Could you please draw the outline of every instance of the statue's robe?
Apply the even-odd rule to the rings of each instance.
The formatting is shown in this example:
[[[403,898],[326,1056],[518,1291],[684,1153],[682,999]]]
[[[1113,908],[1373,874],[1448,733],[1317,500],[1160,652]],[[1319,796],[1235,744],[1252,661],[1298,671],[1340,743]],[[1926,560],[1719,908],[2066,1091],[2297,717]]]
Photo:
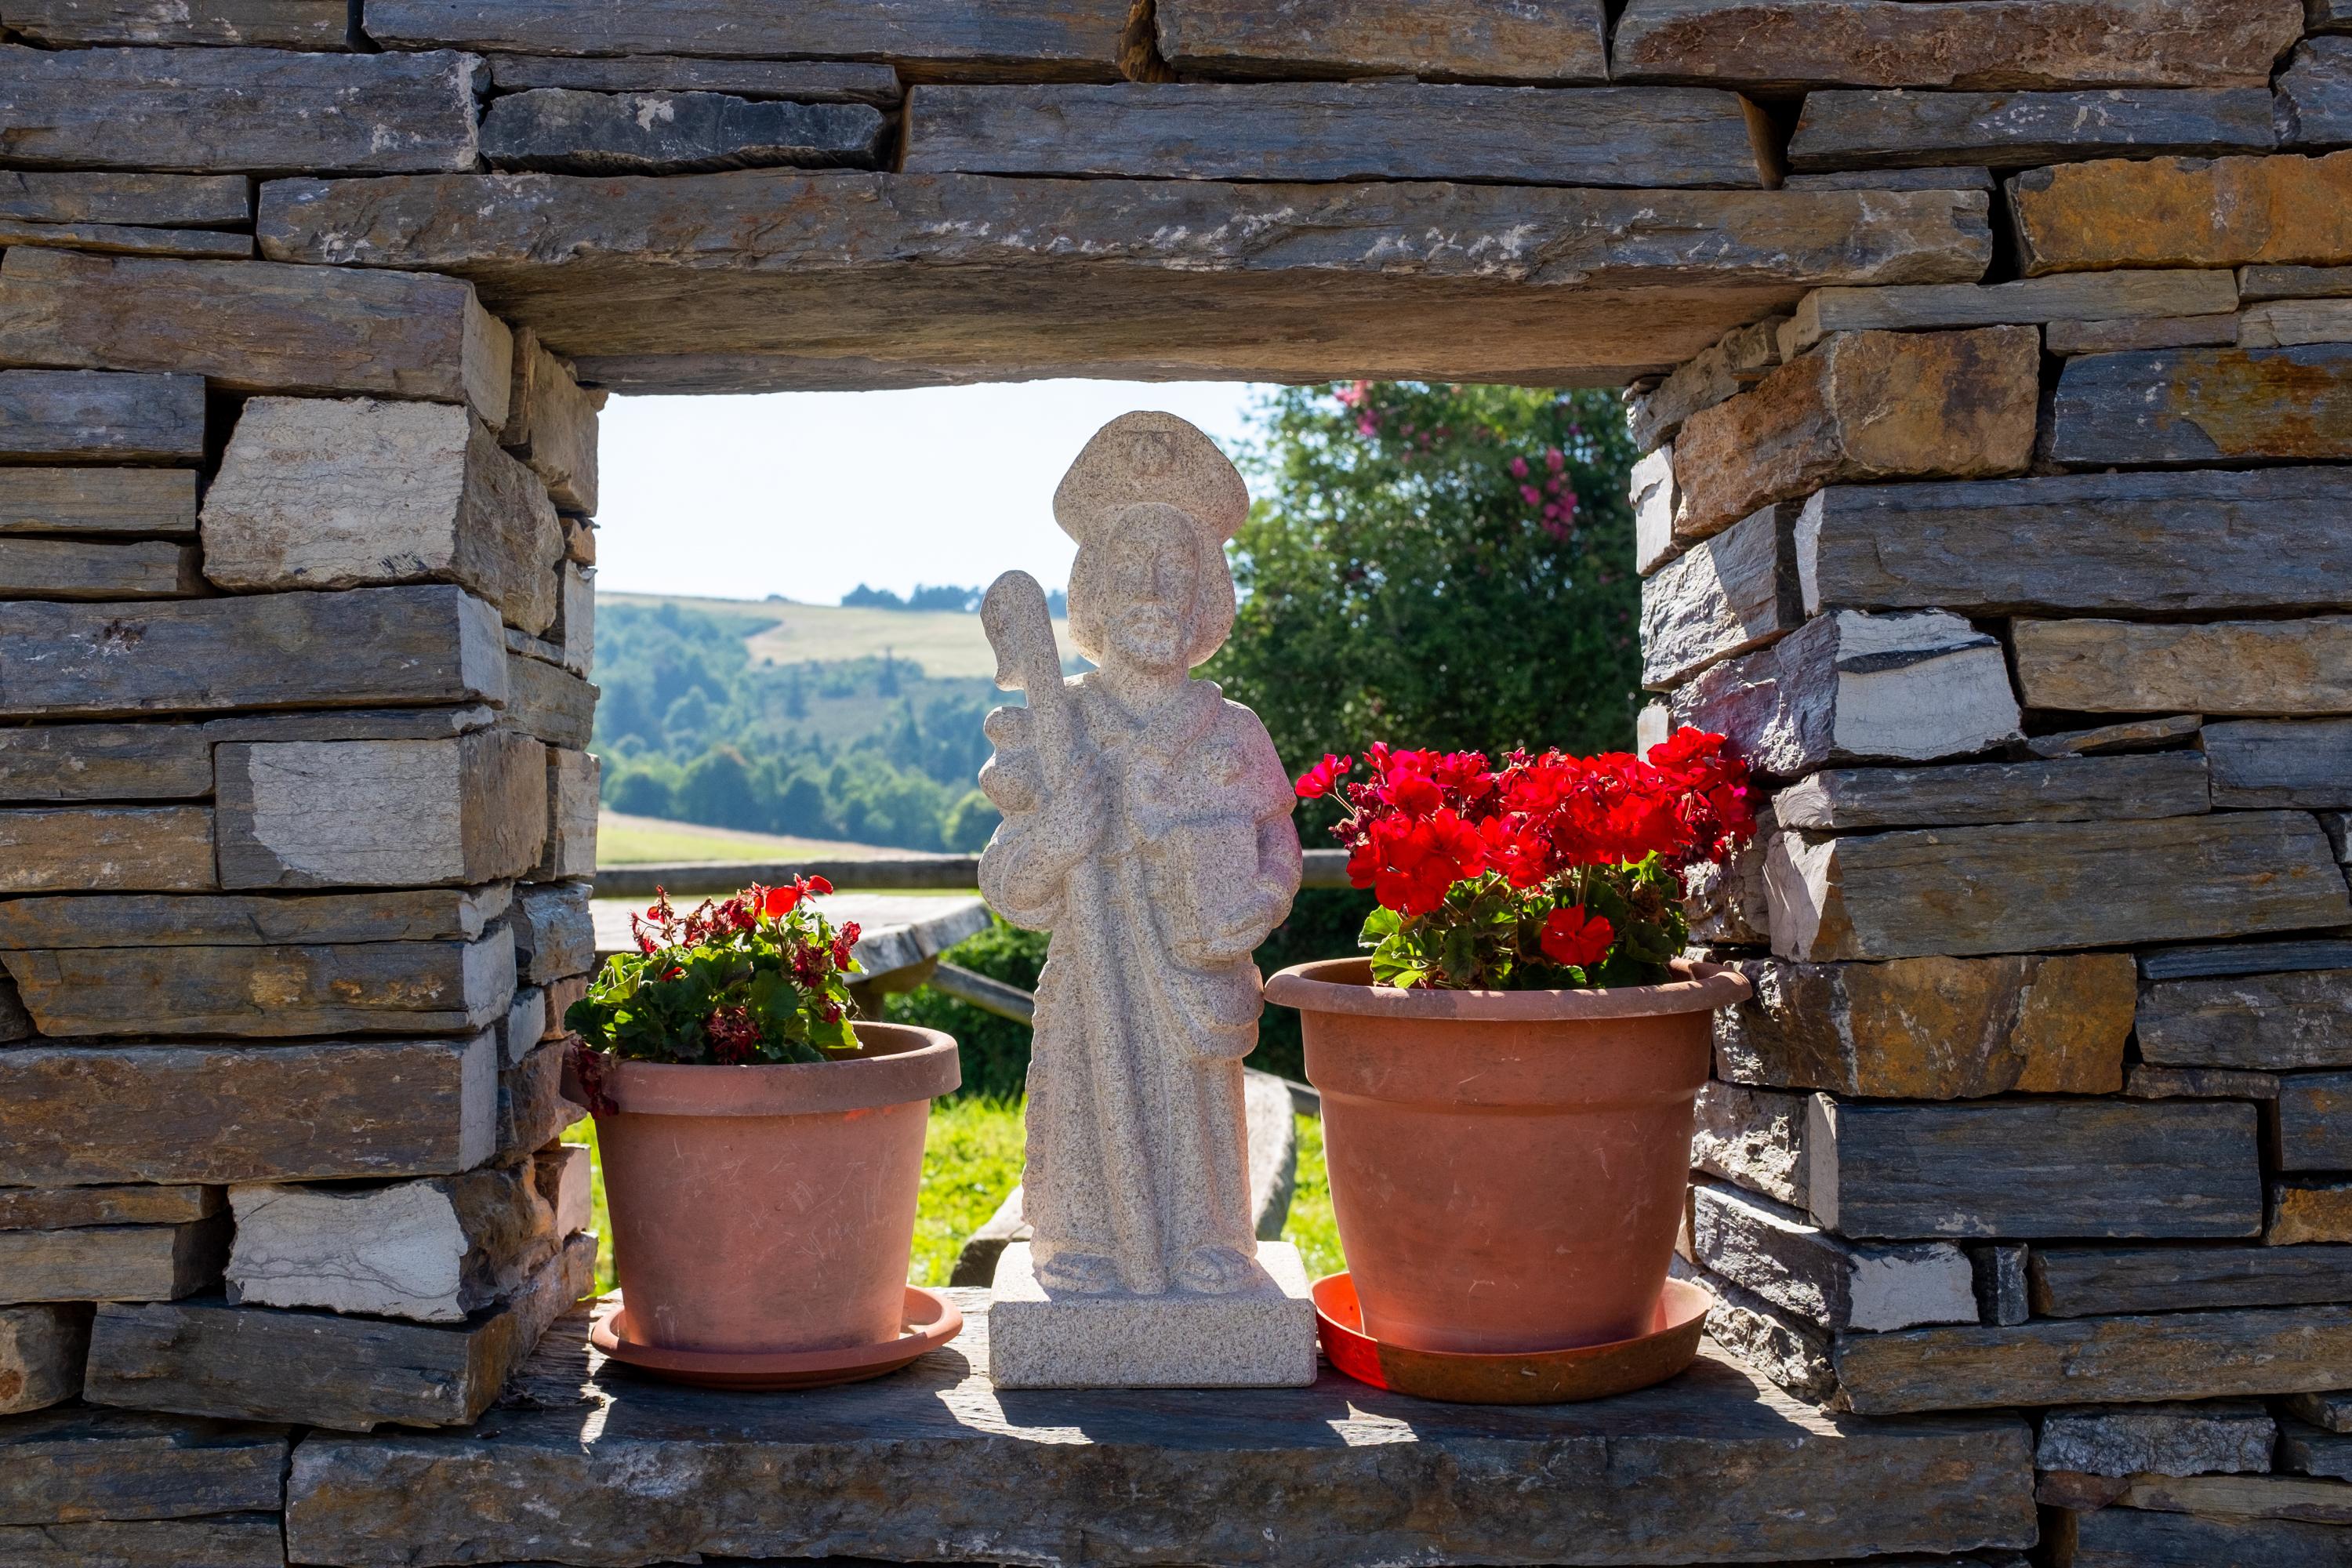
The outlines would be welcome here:
[[[1164,1294],[1171,1289],[1237,1289],[1247,1279],[1213,1282],[1198,1259],[1217,1248],[1254,1258],[1241,1062],[1256,1042],[1261,978],[1249,954],[1289,906],[1301,868],[1288,781],[1261,721],[1207,681],[1188,680],[1150,714],[1130,717],[1091,673],[1068,684],[1105,774],[1104,828],[1096,845],[1076,866],[1055,871],[1025,812],[1010,815],[982,858],[979,880],[992,906],[1016,924],[1053,931],[1037,994],[1024,1194],[1039,1277],[1050,1287]],[[1000,753],[1000,763],[1055,776],[1055,760]]]

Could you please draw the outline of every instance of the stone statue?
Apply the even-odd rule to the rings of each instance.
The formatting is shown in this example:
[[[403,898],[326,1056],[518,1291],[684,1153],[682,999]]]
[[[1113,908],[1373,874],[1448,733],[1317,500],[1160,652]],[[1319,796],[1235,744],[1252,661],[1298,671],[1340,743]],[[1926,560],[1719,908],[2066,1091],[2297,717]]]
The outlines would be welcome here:
[[[1222,548],[1247,512],[1242,479],[1202,433],[1170,414],[1134,413],[1111,422],[1088,443],[1055,493],[1055,521],[1080,544],[1069,587],[1069,638],[1097,668],[1066,681],[1042,590],[1027,574],[1009,573],[990,588],[982,612],[1003,687],[1024,691],[1028,706],[997,710],[986,728],[997,749],[980,783],[1005,816],[980,861],[980,885],[992,906],[1012,922],[1053,932],[1036,997],[1024,1201],[1034,1240],[1000,1267],[994,1338],[999,1383],[1300,1382],[1312,1375],[1312,1318],[1294,1255],[1286,1264],[1297,1285],[1270,1279],[1252,1229],[1241,1063],[1255,1044],[1262,995],[1251,952],[1286,915],[1302,869],[1289,781],[1258,718],[1188,672],[1213,655],[1231,629],[1236,601]],[[1248,1298],[1281,1308],[1285,1356],[1302,1322],[1305,1378],[1287,1359],[1278,1375],[1075,1373],[1069,1335],[1048,1335],[1062,1376],[1007,1376],[1023,1352],[1006,1265],[1039,1300]],[[1208,1343],[1218,1331],[1192,1313]]]

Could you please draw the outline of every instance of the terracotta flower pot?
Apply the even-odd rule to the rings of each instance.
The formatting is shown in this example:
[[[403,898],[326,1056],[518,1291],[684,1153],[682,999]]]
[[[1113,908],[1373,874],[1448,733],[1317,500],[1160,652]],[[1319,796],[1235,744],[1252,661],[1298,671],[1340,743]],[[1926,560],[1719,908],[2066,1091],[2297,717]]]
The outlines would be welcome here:
[[[1307,1079],[1322,1094],[1324,1141],[1335,1215],[1369,1335],[1404,1349],[1496,1353],[1560,1349],[1626,1340],[1650,1330],[1683,1212],[1696,1096],[1708,1076],[1712,1011],[1748,995],[1748,981],[1718,964],[1676,963],[1687,978],[1663,985],[1592,991],[1496,992],[1405,991],[1371,985],[1369,959],[1297,964],[1268,982],[1266,998],[1301,1011]]]
[[[868,1345],[895,1339],[901,1326],[929,1100],[961,1084],[955,1041],[936,1029],[859,1023],[859,1056],[816,1064],[728,1066],[619,1061],[604,1074],[604,1090],[619,1111],[596,1118],[619,1281],[633,1334],[665,1349],[747,1352],[807,1351]]]

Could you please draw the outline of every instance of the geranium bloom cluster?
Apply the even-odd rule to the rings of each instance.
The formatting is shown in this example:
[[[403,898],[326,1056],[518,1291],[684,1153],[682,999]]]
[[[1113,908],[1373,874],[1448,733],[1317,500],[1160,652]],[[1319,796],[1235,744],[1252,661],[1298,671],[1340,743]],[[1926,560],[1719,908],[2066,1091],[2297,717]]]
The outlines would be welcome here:
[[[1745,764],[1726,752],[1722,736],[1685,728],[1639,758],[1625,752],[1585,757],[1515,752],[1496,768],[1483,753],[1370,748],[1360,782],[1353,757],[1327,756],[1296,782],[1301,798],[1336,797],[1349,808],[1334,833],[1348,849],[1350,881],[1373,891],[1381,905],[1364,929],[1377,980],[1396,984],[1486,989],[1651,983],[1666,977],[1666,963],[1685,942],[1682,873],[1700,862],[1718,863],[1754,835]]]
[[[775,888],[754,885],[734,897],[679,913],[664,892],[631,926],[638,952],[613,955],[565,1016],[566,1026],[583,1037],[580,1077],[593,1097],[597,1091],[593,1054],[601,1050],[647,1060],[740,1065],[756,1062],[815,1062],[857,1047],[847,1017],[850,1002],[845,977],[858,968],[852,954],[861,931],[855,921],[835,929],[806,900],[833,890],[824,878],[806,878]]]

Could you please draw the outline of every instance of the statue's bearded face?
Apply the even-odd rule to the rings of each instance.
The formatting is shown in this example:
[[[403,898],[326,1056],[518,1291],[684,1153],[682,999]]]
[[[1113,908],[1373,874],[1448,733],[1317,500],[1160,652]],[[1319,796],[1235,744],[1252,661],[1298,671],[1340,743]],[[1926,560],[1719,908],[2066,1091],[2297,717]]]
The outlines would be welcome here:
[[[1180,518],[1153,517],[1122,531],[1108,543],[1111,555],[1107,584],[1111,609],[1107,632],[1114,649],[1138,663],[1154,667],[1181,666],[1186,653],[1199,573],[1195,544]]]

